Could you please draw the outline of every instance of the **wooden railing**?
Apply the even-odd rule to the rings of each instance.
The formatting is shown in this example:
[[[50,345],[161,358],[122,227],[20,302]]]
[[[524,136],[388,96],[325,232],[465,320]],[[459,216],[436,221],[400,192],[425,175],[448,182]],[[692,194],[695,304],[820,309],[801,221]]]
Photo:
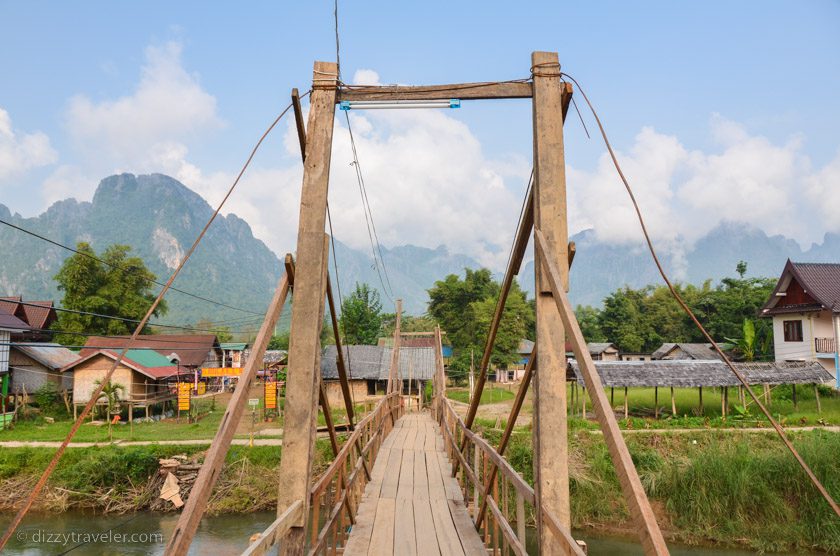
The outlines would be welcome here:
[[[518,556],[527,554],[526,545],[526,529],[529,523],[534,525],[536,517],[536,498],[533,489],[487,441],[466,427],[463,421],[446,398],[440,396],[437,400],[437,419],[440,426],[447,455],[453,463],[458,462],[457,479],[464,497],[464,501],[475,524],[480,525],[479,533],[487,548],[495,555],[512,553]],[[585,552],[572,536],[549,511],[543,508],[542,517],[555,537],[554,541],[565,546],[570,553],[583,556]],[[466,446],[461,451],[458,446]]]
[[[340,552],[346,544],[348,527],[354,523],[357,510],[368,480],[367,470],[372,469],[378,452],[385,438],[391,431],[395,422],[404,412],[399,393],[392,393],[381,399],[370,413],[357,423],[354,430],[346,440],[330,465],[310,489],[310,501],[307,520],[309,535],[309,556]],[[256,539],[243,554],[256,556],[265,554],[280,542],[293,524],[300,519],[300,514],[303,510],[303,504],[299,501],[292,505]]]
[[[821,338],[817,337],[819,338],[815,338],[815,349],[816,353],[835,353],[835,340],[832,338]]]

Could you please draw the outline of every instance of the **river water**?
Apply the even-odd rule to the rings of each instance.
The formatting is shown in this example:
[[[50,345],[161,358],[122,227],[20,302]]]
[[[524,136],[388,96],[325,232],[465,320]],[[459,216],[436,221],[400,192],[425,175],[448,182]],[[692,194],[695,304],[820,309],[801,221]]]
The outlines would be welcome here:
[[[118,516],[91,515],[79,512],[68,512],[61,514],[29,514],[8,545],[4,554],[32,556],[66,554],[74,556],[155,555],[163,553],[165,539],[169,539],[178,515],[147,512]],[[222,556],[240,554],[247,545],[250,536],[265,529],[275,518],[274,512],[259,512],[250,514],[234,514],[203,518],[189,554]],[[632,540],[601,537],[587,532],[574,535],[587,541],[590,555],[643,555],[640,545]],[[673,556],[745,556],[752,553],[747,551],[710,548],[687,547],[671,544],[670,549]],[[4,529],[11,520],[11,515],[0,515],[0,524]]]

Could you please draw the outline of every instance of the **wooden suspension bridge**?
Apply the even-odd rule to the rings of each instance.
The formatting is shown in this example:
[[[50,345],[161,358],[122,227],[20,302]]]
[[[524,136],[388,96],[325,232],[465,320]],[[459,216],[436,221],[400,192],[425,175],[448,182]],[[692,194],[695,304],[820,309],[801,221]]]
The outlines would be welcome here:
[[[572,537],[569,488],[565,341],[572,345],[641,543],[647,555],[669,553],[567,298],[568,272],[575,250],[568,242],[563,124],[574,89],[562,77],[557,53],[533,52],[530,79],[434,86],[347,86],[339,81],[336,63],[315,62],[308,123],[304,124],[298,91],[291,93],[304,165],[296,262],[287,254],[285,270],[256,339],[253,350],[166,549],[167,555],[187,554],[245,407],[248,391],[290,290],[294,290],[285,409],[283,451],[279,470],[277,519],[251,542],[244,554],[378,554],[526,554],[525,523],[534,520],[539,554],[584,554],[584,547]],[[479,369],[476,391],[465,419],[461,419],[446,398],[440,329],[435,330],[436,366],[432,407],[407,413],[398,375],[401,305],[398,299],[394,347],[386,396],[361,420],[354,414],[328,270],[329,237],[325,235],[328,185],[336,104],[345,101],[437,101],[452,99],[531,99],[533,110],[534,178],[516,236]],[[493,447],[472,430],[497,330],[510,288],[532,238],[536,265],[536,345],[499,445]],[[320,374],[320,338],[326,303],[329,307],[338,346],[338,372],[351,433],[340,446]],[[534,386],[534,486],[533,490],[502,457],[531,381]],[[321,477],[313,477],[312,468],[319,404],[325,415],[335,458]]]

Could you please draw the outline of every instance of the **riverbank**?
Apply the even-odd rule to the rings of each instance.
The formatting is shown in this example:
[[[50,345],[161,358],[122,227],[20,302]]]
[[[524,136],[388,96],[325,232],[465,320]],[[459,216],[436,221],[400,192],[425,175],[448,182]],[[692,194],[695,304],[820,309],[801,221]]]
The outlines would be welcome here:
[[[641,431],[627,437],[627,443],[668,540],[693,545],[718,545],[768,551],[820,551],[840,553],[840,524],[772,433],[704,430],[674,434]],[[159,459],[182,455],[191,463],[201,462],[205,445],[145,445],[78,448],[67,452],[35,509],[52,513],[81,509],[102,513],[120,513],[150,510],[160,512],[176,511],[173,505],[158,498],[163,479],[159,472]],[[573,527],[584,531],[634,536],[634,532],[602,437],[585,430],[570,433],[570,461]],[[232,446],[227,458],[227,464],[207,508],[210,515],[274,510],[276,503],[276,479],[280,458],[279,446]],[[0,449],[0,511],[9,512],[25,495],[53,454],[53,449],[28,447]],[[791,432],[794,443],[832,494],[840,498],[840,468],[835,461],[840,449],[840,434],[823,430]],[[533,480],[530,430],[522,429],[515,432],[507,457],[531,484]],[[319,440],[315,464],[322,470],[331,459],[328,441]],[[488,428],[481,433],[492,442],[497,442],[499,432]]]

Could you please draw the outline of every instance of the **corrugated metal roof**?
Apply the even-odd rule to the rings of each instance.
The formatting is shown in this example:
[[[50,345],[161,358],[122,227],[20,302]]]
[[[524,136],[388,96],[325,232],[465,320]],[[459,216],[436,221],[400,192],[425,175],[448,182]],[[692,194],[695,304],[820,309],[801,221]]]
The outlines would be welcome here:
[[[22,345],[12,345],[12,349],[17,350],[45,366],[53,370],[57,370],[79,359],[79,354],[55,343],[45,343],[36,345],[32,344]]]
[[[834,312],[840,312],[840,264],[834,263],[794,263],[788,259],[772,294],[761,310],[761,314],[770,315],[777,313],[782,313],[818,310],[823,307]],[[817,304],[803,304],[790,306],[776,307],[781,298],[778,294],[787,290],[791,282],[791,278],[795,279],[799,284]]]
[[[713,349],[710,343],[665,343],[653,353],[651,358],[656,359],[680,359],[703,360],[721,360],[720,356]]]
[[[659,386],[692,387],[736,386],[741,384],[723,361],[675,360],[658,360],[654,361],[595,361],[594,364],[605,387],[646,387]],[[827,382],[833,380],[832,375],[817,362],[777,362],[773,363],[735,363],[736,368],[744,374],[749,384],[811,384]],[[570,361],[570,371],[582,386],[583,381],[580,376],[578,362]]]
[[[248,344],[244,342],[225,342],[220,344],[221,349],[236,351],[243,351],[247,348]]]

